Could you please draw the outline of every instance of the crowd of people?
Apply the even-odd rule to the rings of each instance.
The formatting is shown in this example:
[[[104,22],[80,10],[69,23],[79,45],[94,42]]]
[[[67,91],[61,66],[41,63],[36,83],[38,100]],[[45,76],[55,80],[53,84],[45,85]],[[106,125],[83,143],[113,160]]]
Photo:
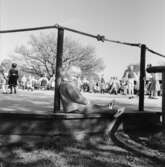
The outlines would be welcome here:
[[[116,77],[110,77],[109,81],[105,81],[104,77],[102,76],[98,81],[94,82],[86,79],[81,81],[80,88],[81,91],[95,93],[106,93],[113,94],[118,95],[116,94],[128,95],[129,97],[129,99],[131,99],[135,97],[135,95],[138,95],[139,91],[139,75],[134,72],[133,66],[130,66],[125,72],[122,78],[120,79],[119,79]],[[155,75],[157,74],[151,74],[150,77],[146,78],[145,83],[145,94],[149,96],[151,98],[157,98],[157,96],[160,96],[162,91],[161,88],[161,80]]]
[[[55,77],[54,75],[49,79],[45,74],[41,77],[37,77],[30,75],[27,76],[23,75],[22,77],[19,81],[19,87],[23,89],[24,90],[32,90],[30,91],[37,90],[49,90],[54,89],[55,85]]]
[[[41,77],[37,77],[30,75],[26,75],[28,76],[23,75],[20,79],[17,79],[16,83],[14,85],[10,83],[9,77],[8,73],[4,73],[6,74],[1,74],[0,79],[0,84],[2,91],[4,94],[11,93],[16,93],[16,88],[18,88],[24,90],[30,91],[39,90],[54,90],[55,84],[55,77],[53,76],[49,79],[44,75]],[[14,92],[12,91],[13,89],[14,91]]]
[[[83,92],[98,93],[105,94],[103,93],[116,94],[114,95],[120,94],[127,95],[130,99],[135,97],[135,95],[138,95],[139,89],[139,75],[135,73],[133,68],[131,65],[125,72],[122,78],[118,79],[117,77],[110,77],[109,81],[105,81],[103,74],[98,80],[96,80],[88,79],[84,77],[84,78],[79,77],[77,83],[78,81],[78,86],[79,90]],[[41,77],[37,77],[33,75],[27,74],[29,75],[24,75],[20,77],[18,75],[17,64],[13,63],[8,73],[3,72],[0,76],[0,82],[1,88],[4,94],[7,93],[16,93],[16,88],[20,88],[21,89],[30,91],[37,90],[54,90],[55,84],[55,75],[54,75],[50,78],[48,78],[46,74],[42,75]],[[150,78],[146,80],[145,89],[145,94],[150,96],[148,97],[152,98],[156,98],[159,95],[161,95],[161,87],[160,80],[157,79],[156,74],[151,74]]]
[[[28,75],[24,75],[20,77],[18,72],[17,65],[16,63],[13,63],[8,71],[9,72],[2,70],[0,74],[0,87],[2,90],[3,94],[8,94],[8,93],[12,94],[12,93],[16,94],[17,91],[15,90],[18,88],[25,90],[31,91],[39,89],[44,90],[54,89],[55,85],[55,78],[54,74],[49,80],[48,78],[45,74],[41,77],[37,77],[33,75],[29,74]]]

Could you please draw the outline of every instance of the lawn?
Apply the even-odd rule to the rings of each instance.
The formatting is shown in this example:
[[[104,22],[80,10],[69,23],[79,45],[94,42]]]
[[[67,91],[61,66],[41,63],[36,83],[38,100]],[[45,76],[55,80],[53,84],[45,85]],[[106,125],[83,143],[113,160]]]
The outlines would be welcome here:
[[[137,152],[121,145],[116,142],[109,136],[105,136],[101,134],[91,135],[87,137],[82,140],[76,140],[71,136],[28,136],[6,135],[0,135],[0,167],[112,167],[164,167],[164,162],[158,159],[152,158],[152,156],[148,156]],[[20,91],[17,95],[1,95],[0,102],[1,109],[4,113],[4,111],[17,112],[15,111],[24,112],[52,112],[53,106],[53,92],[24,92]],[[157,132],[153,133],[137,131],[133,133],[126,133],[122,131],[117,135],[125,140],[128,145],[132,144],[134,149],[135,147],[145,148],[149,154],[157,151],[158,157],[164,155],[165,151],[164,141],[164,133]],[[98,102],[99,103],[104,103],[114,98],[118,100],[120,104],[127,106],[133,107],[137,107],[138,100],[136,99],[129,101],[126,97],[120,96],[111,97],[107,95],[96,95],[84,94],[89,98]],[[148,106],[152,108],[154,107],[160,109],[160,104],[161,100],[159,99],[156,101],[149,101],[147,98],[146,102]]]
[[[156,161],[151,158],[140,155],[135,154],[135,153],[123,148],[116,145],[110,138],[101,136],[100,134],[96,136],[92,136],[85,140],[77,142],[70,137],[47,137],[21,136],[25,139],[23,143],[13,143],[8,145],[4,144],[5,142],[5,138],[17,138],[17,136],[1,136],[1,147],[0,151],[1,159],[0,163],[1,167],[111,167],[109,166],[116,167],[163,167],[164,165],[160,162]]]

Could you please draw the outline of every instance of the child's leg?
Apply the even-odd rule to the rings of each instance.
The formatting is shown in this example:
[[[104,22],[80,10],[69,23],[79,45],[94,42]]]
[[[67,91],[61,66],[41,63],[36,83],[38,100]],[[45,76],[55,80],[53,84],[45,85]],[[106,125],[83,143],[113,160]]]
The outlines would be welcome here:
[[[12,85],[9,86],[10,90],[10,94],[12,94]]]
[[[16,86],[14,86],[14,92],[16,95]]]
[[[115,101],[113,101],[108,104],[99,104],[91,103],[83,108],[86,108],[84,109],[86,113],[95,113],[102,112],[106,112],[110,113],[115,114],[116,112],[119,108],[116,104],[115,106]]]
[[[87,106],[80,110],[82,114],[83,113],[101,113],[105,112],[110,113],[112,114],[114,118],[117,118],[123,114],[125,110],[125,107],[120,107],[115,105],[111,107],[111,104],[105,105],[99,105],[95,104],[93,105]]]
[[[5,88],[7,94],[8,92],[8,85],[6,83]]]
[[[2,90],[4,94],[5,92],[5,86],[6,85],[2,84]]]

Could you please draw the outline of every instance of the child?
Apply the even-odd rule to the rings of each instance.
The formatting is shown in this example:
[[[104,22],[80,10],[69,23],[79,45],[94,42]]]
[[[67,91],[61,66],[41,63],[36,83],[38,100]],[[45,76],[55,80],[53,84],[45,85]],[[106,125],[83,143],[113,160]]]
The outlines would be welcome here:
[[[33,91],[34,87],[33,89],[33,80],[31,76],[29,76],[27,80],[27,90],[29,90]]]
[[[12,94],[12,91],[14,87],[14,92],[16,95],[16,91],[17,81],[19,76],[18,75],[18,70],[16,69],[17,65],[16,63],[13,63],[10,70],[9,71],[8,78],[9,76],[9,82],[10,94]]]
[[[3,73],[2,76],[2,88],[3,94],[7,94],[7,85],[8,87],[7,83],[8,85],[7,73]]]

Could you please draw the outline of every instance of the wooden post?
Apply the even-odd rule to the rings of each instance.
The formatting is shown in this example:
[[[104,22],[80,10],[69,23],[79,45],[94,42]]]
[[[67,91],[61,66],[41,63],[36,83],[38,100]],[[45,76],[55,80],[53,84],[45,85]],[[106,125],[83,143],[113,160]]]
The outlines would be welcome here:
[[[61,80],[61,72],[60,72],[62,67],[62,63],[63,47],[64,31],[64,29],[60,27],[59,26],[58,31],[57,44],[57,48],[56,63],[56,69],[55,84],[54,102],[54,109],[53,111],[55,112],[60,111],[60,95],[59,88]]]
[[[142,44],[141,47],[141,51],[140,66],[140,82],[139,97],[139,111],[144,111],[144,86],[145,82],[144,84],[145,78],[145,66],[146,52],[146,45]]]
[[[165,71],[163,71],[162,74],[162,125],[164,129],[165,127]]]

